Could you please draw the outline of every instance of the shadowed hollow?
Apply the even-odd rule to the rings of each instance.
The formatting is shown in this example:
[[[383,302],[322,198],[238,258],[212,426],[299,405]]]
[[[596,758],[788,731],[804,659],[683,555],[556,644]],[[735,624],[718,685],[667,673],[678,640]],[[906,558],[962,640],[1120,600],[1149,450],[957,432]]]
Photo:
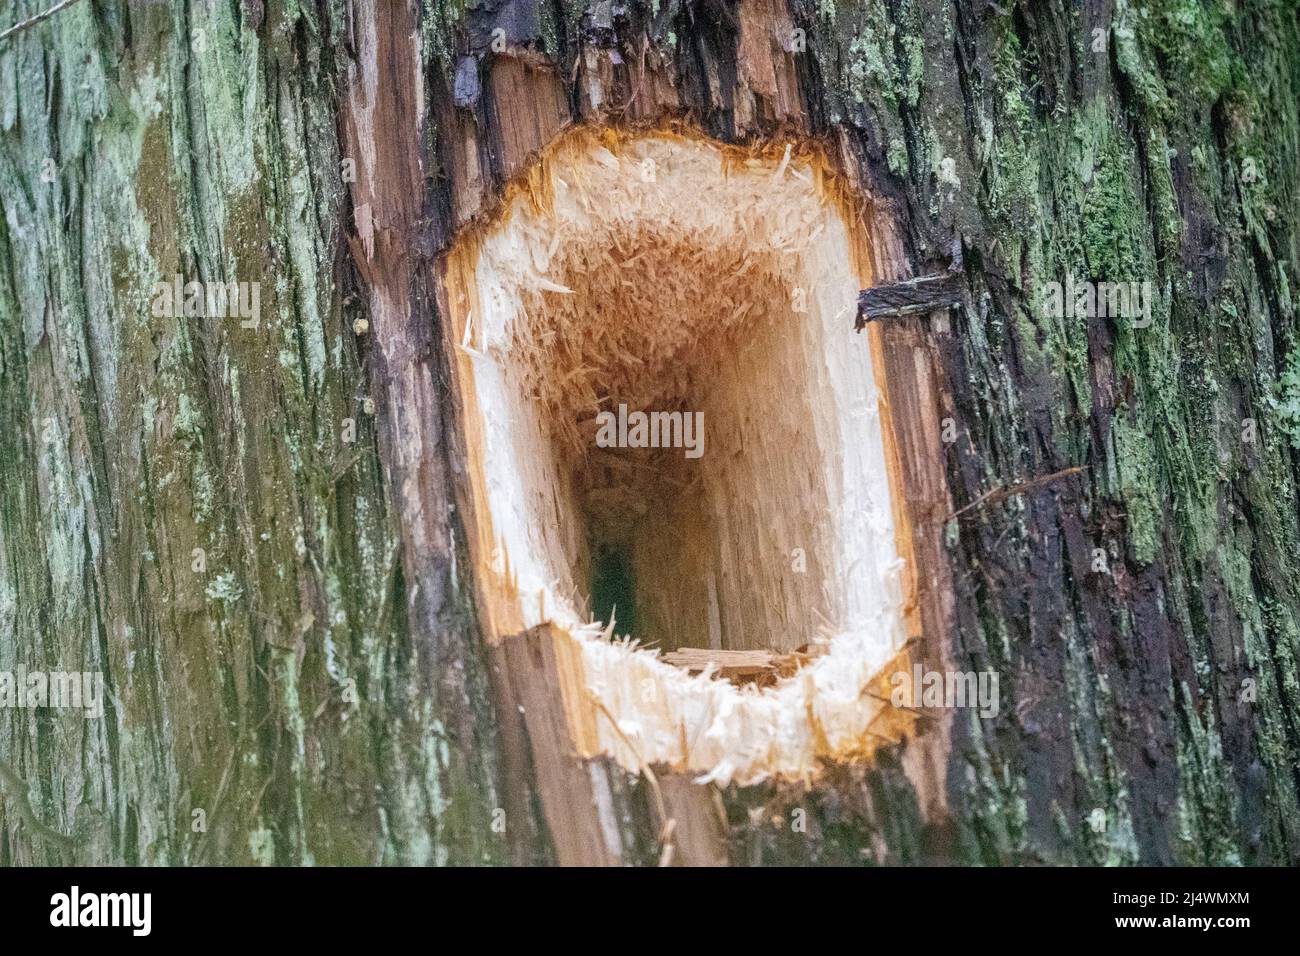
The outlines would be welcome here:
[[[575,682],[609,718],[574,722],[580,747],[613,753],[627,763],[662,762],[728,779],[811,772],[814,755],[857,749],[881,704],[862,690],[903,644],[902,589],[878,396],[867,337],[852,334],[854,303],[864,281],[852,238],[814,156],[756,156],[662,133],[623,141],[580,131],[547,152],[497,224],[459,246],[448,263],[449,299],[459,351],[457,374],[473,471],[478,562],[492,631],[499,638],[548,621],[578,646]],[[632,644],[655,649],[817,649],[823,652],[792,677],[762,689],[687,674]],[[596,441],[601,411],[634,410],[703,413],[702,455],[689,457],[683,448],[601,448]],[[615,605],[616,632],[632,642],[602,639]]]

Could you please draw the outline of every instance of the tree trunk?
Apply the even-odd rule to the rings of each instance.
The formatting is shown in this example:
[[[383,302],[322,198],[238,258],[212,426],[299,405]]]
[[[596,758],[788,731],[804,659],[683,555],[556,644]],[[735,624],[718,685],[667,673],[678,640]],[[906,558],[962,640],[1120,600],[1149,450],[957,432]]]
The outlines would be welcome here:
[[[1300,21],[1288,0],[1008,0],[805,3],[799,0],[538,4],[535,0],[185,3],[83,0],[0,42],[0,670],[102,673],[105,715],[11,705],[0,712],[0,863],[687,863],[1300,863],[1300,502],[1300,343],[1291,286],[1300,280]],[[685,767],[645,766],[590,751],[574,730],[567,645],[546,626],[499,634],[486,609],[471,435],[466,431],[449,263],[525,188],[539,156],[576,126],[652,131],[755,149],[815,143],[868,212],[876,284],[942,273],[958,297],[867,322],[889,416],[889,445],[915,616],[910,658],[930,668],[1000,674],[998,716],[936,710],[862,754],[823,759],[814,776],[712,784]],[[257,322],[159,314],[154,284],[255,282]],[[1152,283],[1145,322],[1042,306],[1045,282]],[[47,8],[41,0],[0,3],[0,30]],[[847,314],[839,349],[866,348]],[[872,303],[913,302],[895,288]]]

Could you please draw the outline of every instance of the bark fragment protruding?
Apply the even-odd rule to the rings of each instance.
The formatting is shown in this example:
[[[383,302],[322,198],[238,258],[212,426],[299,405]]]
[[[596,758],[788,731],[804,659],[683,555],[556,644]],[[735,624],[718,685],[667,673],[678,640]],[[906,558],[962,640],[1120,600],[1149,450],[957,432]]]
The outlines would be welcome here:
[[[859,296],[858,310],[854,331],[860,331],[871,321],[909,316],[949,308],[963,302],[965,297],[965,284],[962,272],[949,271],[876,286],[862,291]]]

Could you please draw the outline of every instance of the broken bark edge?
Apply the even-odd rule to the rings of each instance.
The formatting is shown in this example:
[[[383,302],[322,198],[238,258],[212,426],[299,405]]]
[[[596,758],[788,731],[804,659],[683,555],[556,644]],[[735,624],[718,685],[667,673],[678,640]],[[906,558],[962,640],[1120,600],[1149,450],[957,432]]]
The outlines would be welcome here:
[[[901,318],[947,310],[964,303],[966,299],[965,275],[959,271],[949,271],[876,286],[860,291],[854,331],[861,331],[869,322]]]

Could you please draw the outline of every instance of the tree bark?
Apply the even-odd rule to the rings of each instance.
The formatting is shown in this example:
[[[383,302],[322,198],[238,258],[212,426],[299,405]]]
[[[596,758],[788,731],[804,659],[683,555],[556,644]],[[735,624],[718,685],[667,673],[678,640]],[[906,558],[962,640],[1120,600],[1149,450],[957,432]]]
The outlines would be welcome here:
[[[106,718],[20,707],[0,709],[0,863],[1014,863],[1271,864],[1300,862],[1300,506],[1300,345],[1291,289],[1300,278],[1300,23],[1288,0],[1009,0],[899,0],[813,4],[795,0],[541,4],[537,0],[184,3],[82,1],[0,42],[0,666],[103,672]],[[899,276],[958,273],[966,291],[958,306],[877,324],[889,386],[916,414],[895,418],[906,459],[934,463],[904,476],[930,608],[923,648],[929,660],[1003,675],[997,719],[948,718],[867,760],[829,763],[817,780],[703,788],[681,773],[577,756],[544,688],[557,667],[541,633],[493,642],[478,621],[466,536],[465,468],[440,307],[442,255],[466,229],[498,211],[504,190],[557,135],[576,122],[651,129],[671,123],[730,144],[808,135],[826,142],[890,227]],[[1066,277],[1153,284],[1151,324],[1043,313],[1037,289]],[[150,290],[173,278],[260,282],[260,323],[154,315]],[[41,12],[45,3],[0,4],[0,29]],[[932,440],[947,419],[955,440]]]

